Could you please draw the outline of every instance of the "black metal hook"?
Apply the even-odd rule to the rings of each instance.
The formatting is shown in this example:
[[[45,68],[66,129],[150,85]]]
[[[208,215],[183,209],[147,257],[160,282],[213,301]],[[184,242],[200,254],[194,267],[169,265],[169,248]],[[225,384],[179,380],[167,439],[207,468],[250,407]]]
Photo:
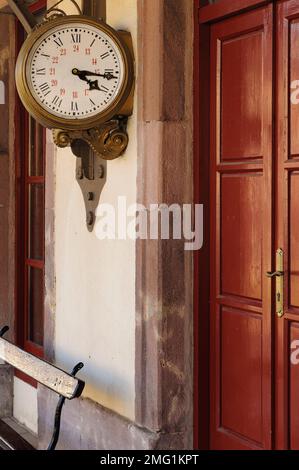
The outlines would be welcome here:
[[[84,367],[84,363],[80,362],[73,368],[73,369],[71,373],[71,374],[74,378],[78,372]]]
[[[61,420],[62,409],[65,402],[66,398],[62,396],[60,396],[56,409],[55,413],[54,424],[54,429],[51,441],[48,447],[47,451],[55,450],[57,444],[59,439]],[[71,374],[74,378],[78,372],[84,367],[84,364],[80,361],[73,369],[71,373]]]

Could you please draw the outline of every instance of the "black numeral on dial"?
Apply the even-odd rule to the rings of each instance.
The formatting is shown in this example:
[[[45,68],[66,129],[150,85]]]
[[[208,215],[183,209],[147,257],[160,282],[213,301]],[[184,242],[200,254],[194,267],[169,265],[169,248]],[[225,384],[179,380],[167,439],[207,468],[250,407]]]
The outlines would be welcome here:
[[[105,93],[106,93],[110,90],[108,88],[103,85],[100,86],[100,91],[104,92]]]
[[[54,40],[54,42],[58,45],[56,46],[62,47],[63,45],[62,39],[60,37]]]
[[[51,94],[51,89],[49,84],[45,82],[46,83],[41,84],[39,88],[41,92],[42,92],[44,96],[47,96],[50,92]]]
[[[46,69],[44,68],[40,69],[37,69],[36,71],[36,75],[46,75]]]
[[[73,102],[72,100],[71,105],[71,110],[74,111],[78,111],[78,104],[77,102]]]
[[[53,104],[59,108],[60,108],[61,105],[63,100],[58,96],[55,96],[53,100],[52,99],[52,104]]]
[[[81,43],[81,34],[77,33],[73,34],[71,34],[72,39],[73,43],[77,43],[75,44]]]
[[[100,56],[102,60],[103,60],[109,57],[111,55],[109,54],[111,53],[107,52],[105,53]]]

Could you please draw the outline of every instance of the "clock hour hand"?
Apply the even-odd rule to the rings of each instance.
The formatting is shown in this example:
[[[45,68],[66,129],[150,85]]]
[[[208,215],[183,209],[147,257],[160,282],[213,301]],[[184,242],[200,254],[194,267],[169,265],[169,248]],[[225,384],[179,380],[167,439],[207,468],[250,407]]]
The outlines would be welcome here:
[[[92,76],[96,76],[104,78],[108,80],[114,79],[118,79],[112,73],[108,72],[101,74],[96,73],[87,71],[81,71],[76,68],[75,67],[72,71],[72,74],[78,76],[81,80],[86,81],[88,82],[89,80],[85,77]]]
[[[95,80],[93,81],[86,78],[84,80],[82,77],[82,80],[86,81],[88,83],[89,87],[89,91],[96,90],[101,91],[105,91],[99,87],[98,80]]]
[[[89,87],[90,92],[92,90],[104,91],[99,88],[98,80],[97,82],[97,80],[93,81],[89,80],[88,81],[90,88]]]

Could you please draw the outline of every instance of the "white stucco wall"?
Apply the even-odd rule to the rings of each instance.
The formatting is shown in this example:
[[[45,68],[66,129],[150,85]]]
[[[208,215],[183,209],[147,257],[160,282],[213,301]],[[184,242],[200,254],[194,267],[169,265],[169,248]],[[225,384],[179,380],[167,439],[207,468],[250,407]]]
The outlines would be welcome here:
[[[36,388],[35,388],[16,377],[14,377],[13,400],[13,412],[14,418],[33,432],[37,434],[38,428],[38,410]]]
[[[134,396],[135,314],[135,242],[131,240],[123,241],[99,241],[94,233],[88,233],[85,224],[85,210],[81,191],[75,179],[75,158],[69,150],[58,149],[56,153],[55,244],[56,286],[55,345],[56,362],[63,368],[70,369],[79,360],[84,362],[85,367],[80,374],[86,381],[85,395],[129,418],[134,419]],[[108,163],[107,181],[101,197],[101,202],[116,204],[119,195],[127,196],[128,205],[136,201],[137,141],[136,103],[135,114],[130,120],[129,127],[130,144],[125,156]],[[107,0],[107,22],[115,28],[127,29],[132,33],[136,56],[137,28],[137,0]]]

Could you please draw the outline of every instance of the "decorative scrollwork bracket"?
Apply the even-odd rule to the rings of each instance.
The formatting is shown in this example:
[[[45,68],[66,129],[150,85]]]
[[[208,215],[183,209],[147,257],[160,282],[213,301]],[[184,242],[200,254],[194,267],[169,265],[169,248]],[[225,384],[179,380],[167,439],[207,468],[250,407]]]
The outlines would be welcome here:
[[[63,148],[70,146],[73,153],[77,158],[76,173],[76,178],[82,192],[85,204],[86,212],[86,224],[89,231],[93,231],[96,217],[96,210],[99,203],[101,193],[106,182],[107,160],[113,160],[123,155],[127,148],[129,140],[126,128],[128,119],[129,118],[121,116],[88,130],[66,130],[56,129],[52,130],[54,142],[58,147]]]

